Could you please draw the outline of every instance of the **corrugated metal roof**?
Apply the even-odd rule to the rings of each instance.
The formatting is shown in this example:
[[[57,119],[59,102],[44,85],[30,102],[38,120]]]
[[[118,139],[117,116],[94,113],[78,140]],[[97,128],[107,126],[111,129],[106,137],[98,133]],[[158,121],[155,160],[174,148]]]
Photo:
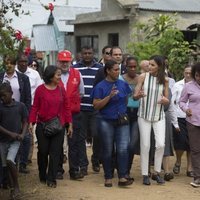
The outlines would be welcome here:
[[[54,10],[53,11],[53,16],[58,27],[59,31],[64,32],[74,32],[74,27],[73,23],[70,22],[75,20],[77,14],[80,14],[94,12],[101,10],[97,8],[89,8],[81,7],[63,6],[55,6]]]
[[[38,24],[40,25],[33,25],[32,35],[34,38],[34,46],[37,52],[38,51],[58,51],[58,45],[57,45],[55,33],[53,25],[42,25]]]
[[[141,9],[150,10],[167,11],[171,11],[176,12],[174,11],[181,12],[200,12],[200,0],[116,0],[123,6],[127,6],[135,4],[138,4],[138,8]]]

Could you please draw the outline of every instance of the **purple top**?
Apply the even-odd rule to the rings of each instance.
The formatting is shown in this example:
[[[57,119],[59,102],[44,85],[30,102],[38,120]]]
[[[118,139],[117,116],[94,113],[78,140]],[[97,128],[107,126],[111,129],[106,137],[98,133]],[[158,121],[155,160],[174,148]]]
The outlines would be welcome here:
[[[186,119],[188,122],[196,126],[200,126],[200,86],[197,82],[193,80],[185,84],[184,88],[183,88],[179,102],[179,105],[181,109],[182,109],[185,113],[187,109],[191,109],[192,111],[192,116],[188,117],[187,115]]]

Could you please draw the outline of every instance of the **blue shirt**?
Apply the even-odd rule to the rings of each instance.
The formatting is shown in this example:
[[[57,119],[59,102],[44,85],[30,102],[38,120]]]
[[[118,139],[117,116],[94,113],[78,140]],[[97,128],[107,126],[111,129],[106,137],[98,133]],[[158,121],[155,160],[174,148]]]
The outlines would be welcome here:
[[[106,80],[104,80],[97,84],[94,88],[91,94],[91,97],[94,99],[102,99],[109,95],[113,87],[114,84],[116,89],[116,90],[120,91],[115,96],[111,98],[107,105],[100,110],[99,111],[100,114],[103,118],[108,119],[116,119],[118,118],[118,114],[121,114],[126,113],[127,107],[127,100],[128,96],[131,92],[131,90],[129,86],[126,82],[123,81],[118,79],[118,80],[114,82],[110,82]]]

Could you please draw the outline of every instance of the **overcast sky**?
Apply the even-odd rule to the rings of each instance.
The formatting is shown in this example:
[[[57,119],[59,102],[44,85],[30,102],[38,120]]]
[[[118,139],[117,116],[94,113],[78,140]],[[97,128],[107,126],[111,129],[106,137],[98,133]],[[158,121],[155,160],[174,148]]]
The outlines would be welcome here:
[[[46,24],[50,12],[47,10],[46,10],[40,5],[39,0],[29,0],[28,2],[24,3],[23,4],[23,9],[26,11],[30,10],[31,16],[25,16],[21,15],[20,17],[17,17],[11,14],[8,15],[13,17],[13,24],[12,22],[13,27],[17,30],[20,30],[24,36],[26,36],[30,37],[31,33],[32,25],[35,24]],[[68,2],[68,5],[72,6],[81,7],[91,7],[100,8],[101,0],[57,0],[54,2],[50,0],[40,0],[44,5],[48,5],[48,3],[52,3],[55,5],[66,5],[66,2]],[[21,2],[21,0],[15,0],[15,2]]]

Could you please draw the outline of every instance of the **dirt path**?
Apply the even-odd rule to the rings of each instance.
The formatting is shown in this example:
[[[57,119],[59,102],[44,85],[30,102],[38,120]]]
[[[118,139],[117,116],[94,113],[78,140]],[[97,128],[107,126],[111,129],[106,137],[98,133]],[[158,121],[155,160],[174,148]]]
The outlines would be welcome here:
[[[140,174],[139,157],[136,157],[132,171],[135,181],[132,185],[127,188],[119,188],[117,185],[117,179],[115,174],[113,188],[105,188],[103,184],[104,183],[103,174],[103,170],[98,174],[93,173],[90,165],[89,168],[89,175],[85,177],[82,181],[73,181],[69,179],[68,172],[64,174],[64,180],[59,180],[56,189],[49,188],[45,185],[39,183],[38,176],[36,158],[34,153],[33,164],[28,167],[31,171],[31,174],[27,175],[20,175],[19,179],[22,192],[23,192],[22,200],[123,200],[130,200],[128,199],[140,200],[196,200],[200,199],[200,188],[196,189],[191,187],[189,184],[192,179],[185,176],[186,169],[185,166],[186,166],[185,159],[183,161],[180,175],[176,176],[172,181],[166,183],[165,185],[161,186],[152,181],[151,186],[146,186],[142,185],[142,178]],[[0,200],[8,200],[8,191],[4,191],[0,190]],[[65,164],[64,167],[66,172],[68,171],[68,164]],[[88,148],[88,154],[91,155],[91,148]],[[173,167],[174,159],[172,156],[171,161]]]

